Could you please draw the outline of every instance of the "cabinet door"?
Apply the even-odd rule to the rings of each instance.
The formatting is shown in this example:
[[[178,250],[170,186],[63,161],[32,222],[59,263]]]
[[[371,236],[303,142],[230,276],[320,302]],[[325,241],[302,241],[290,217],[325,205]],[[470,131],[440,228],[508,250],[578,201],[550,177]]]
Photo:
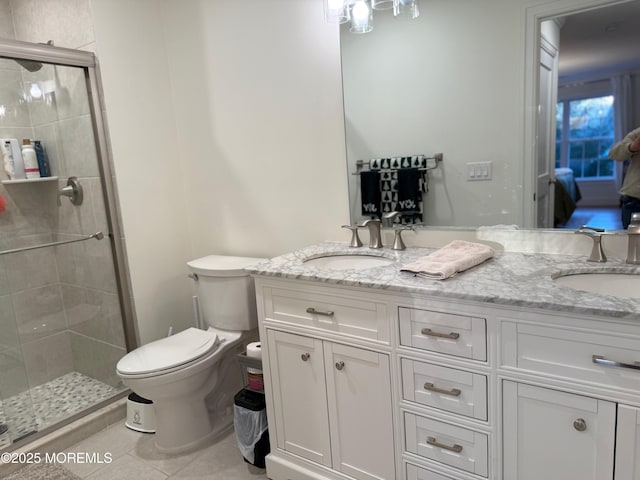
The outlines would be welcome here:
[[[359,480],[388,479],[395,479],[393,432],[389,356],[362,349],[326,342],[324,346],[327,383],[327,388],[331,433],[333,468]]]
[[[328,419],[322,341],[298,335],[294,335],[267,329],[267,336],[275,419],[271,424],[275,426],[277,443],[278,448],[326,466],[331,466]]]
[[[615,468],[615,480],[635,480],[640,479],[640,409],[623,405],[618,405],[618,417],[616,439]]]
[[[615,403],[549,389],[505,381],[503,393],[503,443],[504,479],[531,480],[565,480],[569,479],[592,480],[605,480],[613,478],[613,463],[616,415]]]

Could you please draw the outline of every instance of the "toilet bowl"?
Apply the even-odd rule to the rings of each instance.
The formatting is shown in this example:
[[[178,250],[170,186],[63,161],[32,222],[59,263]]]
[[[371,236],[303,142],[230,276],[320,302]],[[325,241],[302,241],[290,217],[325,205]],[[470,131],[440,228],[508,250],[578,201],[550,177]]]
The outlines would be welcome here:
[[[153,401],[156,424],[155,445],[160,452],[175,454],[194,449],[231,427],[233,423],[233,396],[243,385],[237,354],[243,352],[246,344],[257,337],[257,321],[253,280],[242,268],[261,260],[256,258],[213,256],[188,262],[188,266],[195,281],[200,305],[199,311],[206,329],[190,328],[170,336],[146,344],[128,353],[117,363],[116,370],[123,383],[140,396]]]

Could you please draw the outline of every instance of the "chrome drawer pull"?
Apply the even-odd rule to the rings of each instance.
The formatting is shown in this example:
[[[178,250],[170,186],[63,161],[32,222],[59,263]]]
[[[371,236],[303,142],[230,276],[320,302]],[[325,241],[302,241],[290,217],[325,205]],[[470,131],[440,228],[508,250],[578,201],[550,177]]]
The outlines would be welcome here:
[[[445,333],[441,333],[432,331],[430,328],[423,328],[420,332],[424,335],[455,340],[459,338],[460,334],[458,333],[452,332],[447,334]]]
[[[455,452],[455,453],[459,453],[463,450],[463,446],[456,444],[452,445],[452,446],[440,443],[439,443],[435,437],[427,437],[427,444],[440,448]]]
[[[307,313],[314,314],[331,317],[334,315],[334,311],[326,311],[316,310],[316,309],[312,307],[308,307],[306,310]]]
[[[455,388],[448,390],[436,387],[435,387],[433,383],[425,383],[424,385],[424,389],[430,391],[442,394],[453,396],[460,396],[461,392],[461,391],[462,390]]]
[[[592,355],[592,362],[599,365],[608,366],[627,368],[632,369],[636,369],[640,370],[640,364],[637,362],[631,363],[633,364],[627,363],[619,362],[612,360],[606,359],[605,357],[598,355]]]

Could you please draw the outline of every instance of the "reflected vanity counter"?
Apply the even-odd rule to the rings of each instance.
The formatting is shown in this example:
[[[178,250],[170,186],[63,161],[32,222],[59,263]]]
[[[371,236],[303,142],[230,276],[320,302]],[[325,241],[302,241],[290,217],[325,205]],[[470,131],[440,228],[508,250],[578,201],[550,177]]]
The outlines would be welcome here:
[[[354,248],[338,243],[325,243],[304,248],[249,267],[255,281],[271,448],[266,460],[268,477],[273,479],[332,480],[375,478],[458,480],[500,480],[544,478],[614,478],[618,480],[640,478],[640,343],[640,298],[621,298],[564,287],[554,278],[580,273],[640,274],[640,268],[615,260],[602,264],[587,263],[586,256],[574,256],[499,252],[491,260],[443,281],[421,278],[400,270],[402,266],[437,250],[432,248],[409,248],[405,250]],[[590,286],[599,284],[596,275],[582,275]]]

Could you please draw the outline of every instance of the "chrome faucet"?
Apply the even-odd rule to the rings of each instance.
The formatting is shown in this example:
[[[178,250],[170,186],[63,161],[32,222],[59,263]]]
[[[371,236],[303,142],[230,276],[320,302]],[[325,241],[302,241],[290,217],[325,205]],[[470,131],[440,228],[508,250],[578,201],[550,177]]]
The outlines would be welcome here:
[[[631,264],[640,264],[640,212],[638,213],[632,213],[630,222],[627,229],[628,241],[628,249],[626,263]]]
[[[342,228],[349,229],[352,233],[351,241],[350,242],[349,247],[358,248],[362,246],[363,245],[358,235],[358,227],[356,224],[355,226],[349,225],[342,225]]]
[[[596,262],[603,263],[607,261],[607,259],[602,246],[602,235],[605,231],[604,229],[600,228],[583,225],[574,233],[579,234],[583,234],[589,236],[593,241],[592,250],[587,262]]]
[[[362,225],[363,227],[367,227],[369,231],[369,235],[370,239],[369,248],[378,249],[383,247],[381,236],[381,219],[369,219],[364,221]]]

